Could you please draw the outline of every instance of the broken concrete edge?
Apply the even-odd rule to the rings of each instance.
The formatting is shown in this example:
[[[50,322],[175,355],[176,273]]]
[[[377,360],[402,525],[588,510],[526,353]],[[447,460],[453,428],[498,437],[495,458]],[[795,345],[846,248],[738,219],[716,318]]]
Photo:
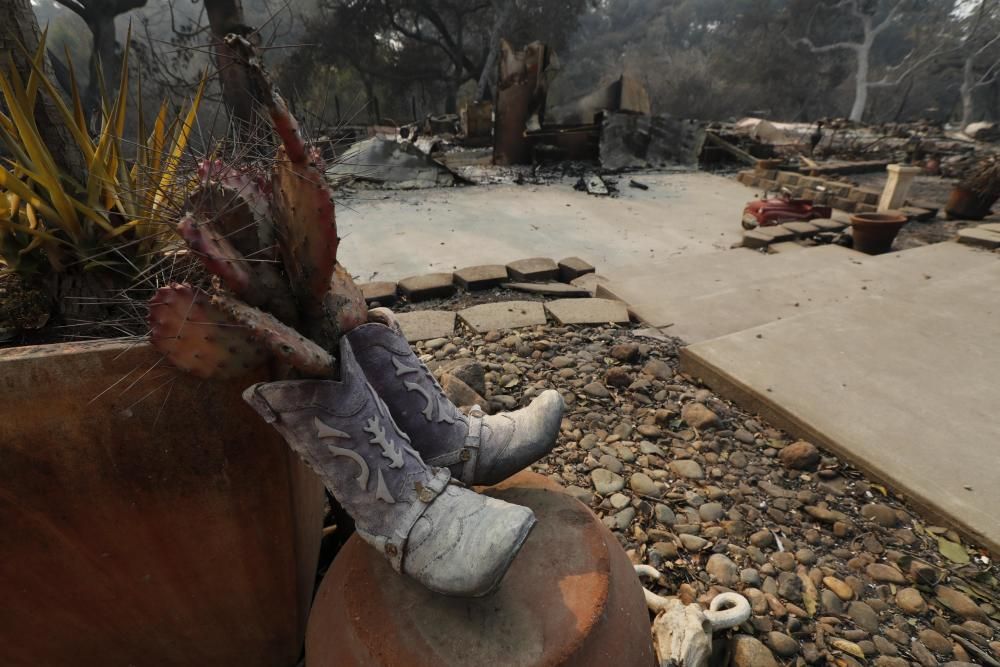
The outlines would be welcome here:
[[[896,481],[885,477],[881,469],[849,451],[825,436],[807,421],[796,416],[766,396],[727,374],[721,369],[700,357],[688,347],[681,347],[679,353],[680,371],[699,381],[720,396],[748,411],[759,415],[772,425],[789,433],[792,437],[805,440],[836,455],[856,467],[869,477],[883,485],[894,494],[913,506],[925,517],[938,524],[953,527],[967,542],[987,548],[993,557],[1000,557],[1000,542],[994,542],[954,516],[948,516],[936,509],[933,489],[906,488],[897,486]]]
[[[993,231],[997,223],[992,223],[992,226],[986,225],[965,228],[958,231],[957,242],[989,250],[993,250],[1000,249],[1000,231]]]
[[[583,276],[596,273],[596,267],[578,257],[567,257],[557,262],[549,257],[536,257],[516,260],[507,264],[489,264],[469,266],[450,272],[434,272],[406,277],[396,282],[376,281],[359,284],[368,305],[375,303],[386,307],[395,303],[400,295],[412,303],[434,298],[451,296],[458,288],[468,292],[492,288],[508,282],[557,282],[571,285],[573,281]]]
[[[594,297],[616,300],[624,303],[631,321],[648,328],[653,326],[650,320],[642,316],[641,312],[636,310],[628,301],[617,294],[614,287],[604,279],[596,283],[596,288],[594,293]],[[655,327],[658,329],[663,329],[673,325],[668,325],[661,327]]]

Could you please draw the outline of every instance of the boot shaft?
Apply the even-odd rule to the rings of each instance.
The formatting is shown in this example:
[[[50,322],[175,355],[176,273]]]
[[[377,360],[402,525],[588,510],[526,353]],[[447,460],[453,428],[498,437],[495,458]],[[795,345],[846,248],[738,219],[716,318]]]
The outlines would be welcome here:
[[[463,462],[461,451],[465,446],[469,430],[469,419],[454,406],[431,373],[417,357],[404,337],[389,327],[379,323],[369,323],[356,328],[347,335],[370,384],[385,401],[400,428],[411,435],[425,460],[435,460],[437,465],[451,466]],[[455,460],[438,460],[439,457],[453,453]]]
[[[403,542],[422,511],[447,485],[450,475],[447,470],[429,468],[411,445],[409,438],[397,427],[385,405],[367,381],[348,345],[341,345],[342,381],[296,380],[257,384],[247,390],[243,396],[265,419],[279,430],[293,449],[316,471],[325,485],[355,520],[359,531],[370,543],[384,551],[391,561],[401,558]]]
[[[427,463],[437,466],[447,466],[455,477],[470,485],[497,483],[541,458],[554,447],[564,407],[563,399],[553,390],[544,391],[527,407],[514,412],[487,416],[476,405],[467,416],[462,414],[446,396],[432,374],[414,353],[402,333],[392,326],[393,320],[387,311],[379,314],[387,323],[369,322],[347,334],[367,379],[385,401],[392,416],[412,438],[415,446]]]

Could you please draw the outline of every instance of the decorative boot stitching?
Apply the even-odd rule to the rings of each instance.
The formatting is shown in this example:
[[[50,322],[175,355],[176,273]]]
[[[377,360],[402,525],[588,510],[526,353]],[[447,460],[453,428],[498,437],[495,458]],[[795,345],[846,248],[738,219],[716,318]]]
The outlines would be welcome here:
[[[390,461],[389,467],[397,469],[402,467],[404,463],[402,452],[389,441],[385,429],[376,417],[371,417],[367,423],[363,430],[370,435],[369,444],[380,446],[382,456]]]
[[[359,474],[355,479],[358,485],[361,490],[367,490],[367,485],[370,474],[370,470],[366,461],[358,454],[351,450],[338,447],[328,444],[326,448],[336,457],[346,457],[358,464],[360,470]],[[314,424],[317,433],[317,437],[321,439],[333,437],[334,438],[345,438],[350,439],[350,436],[342,431],[330,427],[318,418],[314,418]]]
[[[447,400],[442,390],[428,370],[407,366],[394,356],[392,362],[396,370],[397,377],[413,374],[423,374],[428,382],[435,389],[429,390],[424,388],[420,383],[404,380],[403,385],[408,392],[417,392],[424,398],[425,404],[422,414],[427,422],[433,422],[455,424],[455,419],[442,408],[442,400]]]

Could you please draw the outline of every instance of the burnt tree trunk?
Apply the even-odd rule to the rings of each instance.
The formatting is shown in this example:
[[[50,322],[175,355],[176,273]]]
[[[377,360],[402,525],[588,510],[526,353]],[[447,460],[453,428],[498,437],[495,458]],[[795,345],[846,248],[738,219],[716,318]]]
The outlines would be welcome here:
[[[109,98],[113,98],[116,93],[121,64],[116,42],[115,18],[119,15],[144,6],[148,0],[88,0],[84,3],[73,0],[54,0],[59,4],[69,9],[81,17],[91,32],[90,79],[84,101],[91,115],[100,112],[101,94],[102,85]],[[99,71],[104,77],[98,76]]]
[[[109,100],[112,99],[117,88],[121,65],[117,50],[114,15],[93,12],[86,20],[92,35],[92,53],[90,61],[90,80],[87,93],[87,104],[94,112],[100,108],[102,87]]]
[[[4,58],[4,54],[9,54],[18,73],[26,80],[31,71],[31,61],[18,45],[21,44],[28,53],[35,53],[39,47],[40,30],[29,0],[0,0],[0,16],[4,17],[0,22],[0,58]],[[82,156],[54,102],[45,93],[39,93],[34,114],[35,123],[47,147],[59,167],[79,181],[83,181],[84,173]],[[51,64],[47,56],[43,65],[47,75],[52,75]]]
[[[245,37],[256,45],[258,40],[252,29],[246,25],[241,0],[205,0],[205,6],[213,38],[213,55],[217,66],[223,94],[223,100],[238,138],[245,139],[252,137],[255,124],[255,114],[256,102],[253,96],[248,74],[237,55],[225,42],[226,34],[235,34]]]

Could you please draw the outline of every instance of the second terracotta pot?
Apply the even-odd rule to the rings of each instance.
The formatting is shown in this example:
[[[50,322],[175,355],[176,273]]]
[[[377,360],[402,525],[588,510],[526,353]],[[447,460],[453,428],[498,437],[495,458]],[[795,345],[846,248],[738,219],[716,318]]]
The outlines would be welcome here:
[[[871,255],[889,252],[896,236],[899,231],[908,221],[906,216],[893,210],[880,213],[864,213],[852,215],[850,219],[853,235],[854,249]]]
[[[950,194],[946,209],[948,219],[981,220],[991,214],[991,207],[997,202],[997,197],[984,197],[964,187],[956,186]]]

